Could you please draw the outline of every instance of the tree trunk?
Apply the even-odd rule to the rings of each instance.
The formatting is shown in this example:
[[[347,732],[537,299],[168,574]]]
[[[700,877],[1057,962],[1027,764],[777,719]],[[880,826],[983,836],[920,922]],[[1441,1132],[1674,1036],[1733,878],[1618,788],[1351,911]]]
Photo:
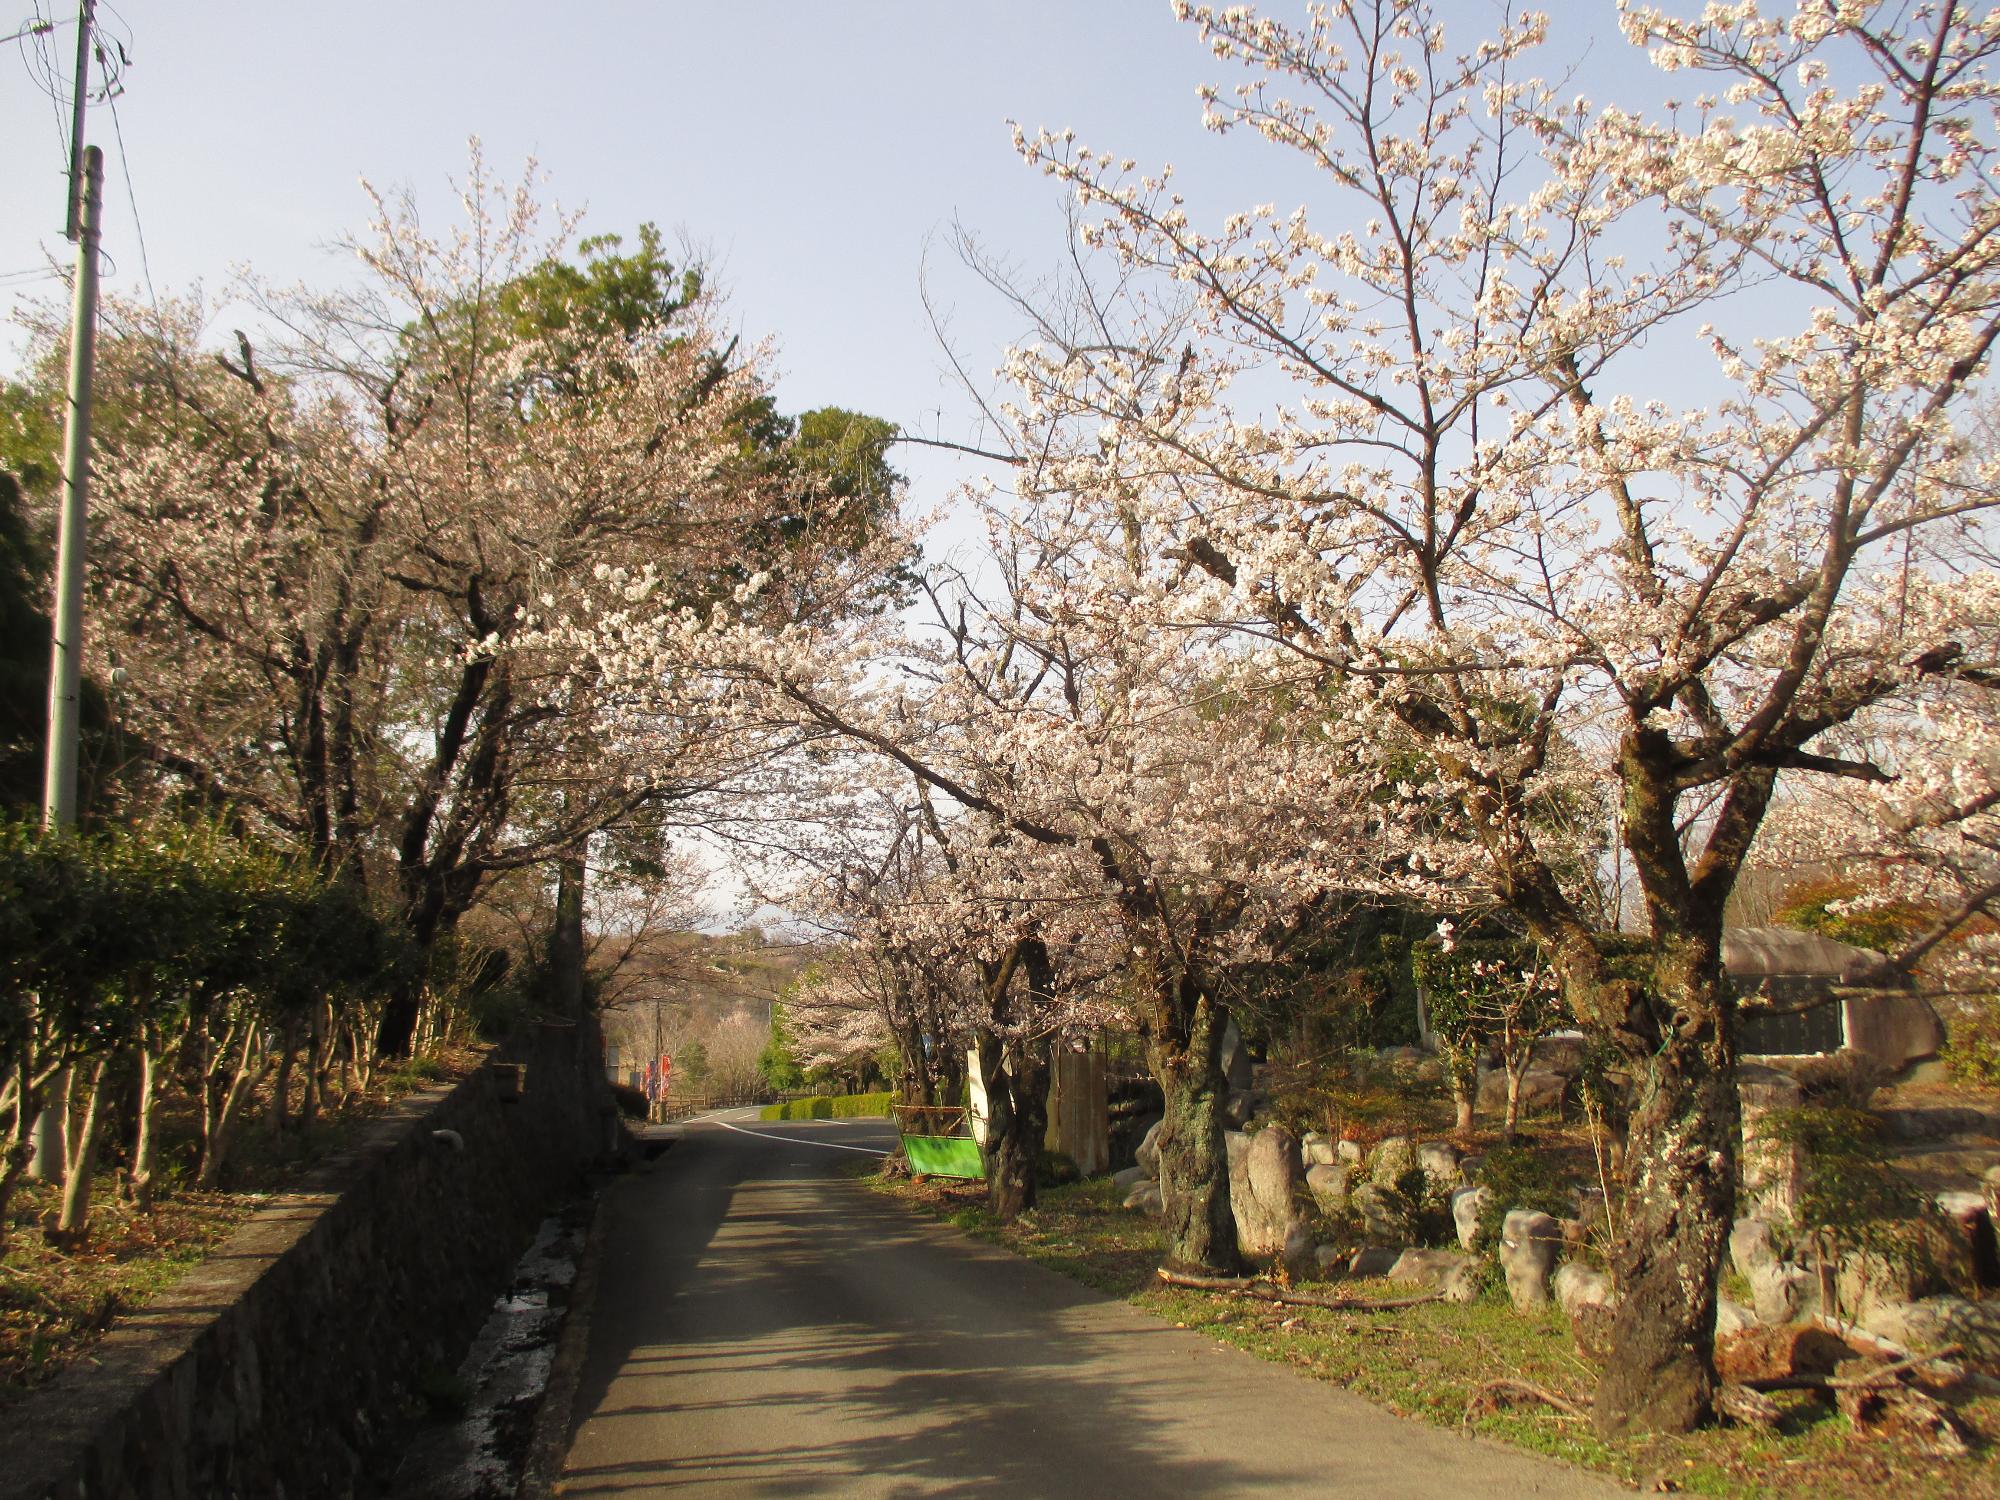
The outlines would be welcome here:
[[[1164,1113],[1158,1143],[1167,1261],[1172,1269],[1233,1275],[1240,1267],[1224,1137],[1227,1084],[1220,1061],[1228,1017],[1227,1008],[1195,989],[1191,979],[1162,976],[1154,978],[1147,1039],[1149,1065],[1164,1095]]]
[[[1503,1139],[1510,1144],[1517,1139],[1520,1108],[1520,1095],[1524,1068],[1517,1067],[1514,1059],[1510,1054],[1503,1062],[1506,1085],[1506,1096],[1503,1126]]]
[[[142,1029],[138,1047],[139,1068],[136,1134],[130,1183],[133,1203],[140,1212],[149,1214],[154,1211],[157,1144],[158,1079],[160,1056],[158,1039],[149,1026]]]
[[[583,1013],[585,992],[584,913],[586,870],[581,854],[566,854],[557,861],[557,889],[553,926],[550,939],[551,999],[559,1015],[575,1018]]]
[[[1475,1096],[1454,1073],[1451,1079],[1451,1089],[1455,1117],[1454,1132],[1462,1137],[1469,1135],[1475,1125]]]
[[[78,1249],[87,1238],[96,1144],[102,1117],[103,1078],[107,1062],[101,1058],[90,1069],[87,1101],[83,1103],[80,1118],[77,1100],[71,1099],[68,1112],[70,1126],[68,1135],[62,1199],[55,1240],[63,1249]],[[72,1080],[78,1078],[77,1069],[70,1070]]]
[[[1717,1286],[1734,1212],[1739,1106],[1736,1088],[1733,1025],[1720,968],[1719,927],[1713,937],[1661,936],[1654,969],[1662,1025],[1620,1031],[1639,1082],[1625,1153],[1623,1220],[1609,1259],[1619,1296],[1611,1332],[1611,1357],[1596,1396],[1595,1424],[1605,1436],[1633,1431],[1686,1432],[1709,1417],[1716,1388],[1713,1355]],[[1629,1045],[1650,1030],[1655,1039],[1650,1049]]]
[[[260,1069],[253,1069],[253,1060],[256,1056],[257,1027],[246,1020],[242,1046],[234,1069],[218,1100],[211,1090],[205,1090],[204,1126],[202,1149],[196,1184],[200,1189],[211,1190],[218,1186],[227,1153],[243,1115],[243,1108],[261,1075],[271,1071],[268,1062]]]

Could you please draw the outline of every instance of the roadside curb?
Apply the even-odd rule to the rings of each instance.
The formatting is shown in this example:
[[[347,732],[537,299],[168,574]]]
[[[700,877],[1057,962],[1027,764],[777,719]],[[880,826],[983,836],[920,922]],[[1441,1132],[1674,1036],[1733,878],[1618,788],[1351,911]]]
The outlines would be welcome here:
[[[605,1233],[604,1197],[617,1178],[604,1183],[591,1195],[591,1216],[542,1399],[538,1407],[516,1494],[518,1500],[551,1500],[567,1454],[569,1429],[588,1344],[588,1336]]]

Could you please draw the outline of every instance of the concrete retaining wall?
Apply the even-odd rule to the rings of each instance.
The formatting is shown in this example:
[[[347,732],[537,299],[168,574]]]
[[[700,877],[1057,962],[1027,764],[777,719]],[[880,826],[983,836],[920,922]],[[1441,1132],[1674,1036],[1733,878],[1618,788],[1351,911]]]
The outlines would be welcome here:
[[[465,1083],[410,1095],[368,1128],[360,1141],[246,1223],[208,1259],[40,1391],[0,1417],[0,1500],[269,1500],[368,1494],[395,1463],[390,1444],[424,1372],[450,1370],[545,1211],[580,1184],[584,1167],[607,1151],[617,1128],[606,1095],[594,1026],[534,1026],[493,1053]],[[525,1089],[511,1101],[495,1063],[525,1063]],[[438,1129],[458,1132],[463,1151],[433,1135]]]

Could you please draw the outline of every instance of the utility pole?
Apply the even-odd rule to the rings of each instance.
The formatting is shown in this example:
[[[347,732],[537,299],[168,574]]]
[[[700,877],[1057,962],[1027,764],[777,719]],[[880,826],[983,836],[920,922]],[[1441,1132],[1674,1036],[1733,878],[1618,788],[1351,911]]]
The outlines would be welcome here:
[[[87,502],[103,167],[101,150],[84,144],[84,123],[90,80],[95,0],[81,0],[73,93],[67,235],[77,246],[67,401],[46,755],[43,829],[67,828],[76,822],[80,721],[80,657],[82,645],[82,582]],[[51,1079],[45,1104],[34,1122],[30,1175],[45,1182],[67,1176],[69,1069]]]
[[[89,468],[103,163],[100,149],[92,145],[82,151],[83,186],[70,349],[55,610],[44,803],[44,828],[71,826],[76,821],[80,714],[80,659],[82,643],[82,587]]]
[[[85,194],[84,129],[91,51],[94,40],[94,15],[96,0],[82,0],[79,10],[79,24],[72,108],[72,126],[70,134],[69,193],[65,235],[71,242],[78,242],[83,231],[84,198]]]

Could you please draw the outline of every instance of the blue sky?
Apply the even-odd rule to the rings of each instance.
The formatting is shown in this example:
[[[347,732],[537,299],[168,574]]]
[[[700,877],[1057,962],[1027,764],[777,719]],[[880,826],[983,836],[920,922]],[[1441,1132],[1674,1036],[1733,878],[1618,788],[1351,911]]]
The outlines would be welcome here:
[[[1232,80],[1161,0],[751,0],[573,5],[439,0],[249,3],[238,0],[119,0],[100,14],[132,56],[118,110],[123,159],[110,109],[94,109],[87,135],[107,151],[107,288],[131,295],[142,289],[132,204],[135,199],[153,281],[162,291],[198,280],[219,291],[237,261],[277,280],[344,278],[350,268],[322,248],[366,211],[357,179],[407,186],[440,208],[474,133],[503,175],[536,155],[558,200],[588,209],[587,230],[626,231],[648,218],[713,250],[742,331],[779,340],[780,401],[790,410],[840,403],[953,438],[968,434],[967,404],[946,374],[918,292],[928,242],[935,293],[977,369],[989,369],[1018,324],[975,289],[942,241],[954,218],[1031,273],[1064,253],[1057,189],[1013,156],[1006,122],[1074,128],[1086,143],[1179,168],[1194,200],[1220,212],[1268,197],[1288,206],[1309,188],[1299,179],[1254,180],[1269,156],[1201,132],[1196,84]],[[62,294],[59,282],[15,277],[69,251],[60,234],[64,198],[62,130],[30,67],[32,43],[12,42],[0,66],[0,297]],[[1564,13],[1565,41],[1590,42],[1594,90],[1645,67],[1616,37],[1612,0],[1580,0]],[[942,454],[904,451],[899,460],[933,501],[964,466]],[[39,0],[63,24],[46,45],[65,71],[74,45],[72,0]],[[1459,37],[1486,30],[1492,7],[1464,0]],[[0,0],[0,22],[30,19],[38,0]],[[0,341],[0,371],[17,364],[18,337]]]

